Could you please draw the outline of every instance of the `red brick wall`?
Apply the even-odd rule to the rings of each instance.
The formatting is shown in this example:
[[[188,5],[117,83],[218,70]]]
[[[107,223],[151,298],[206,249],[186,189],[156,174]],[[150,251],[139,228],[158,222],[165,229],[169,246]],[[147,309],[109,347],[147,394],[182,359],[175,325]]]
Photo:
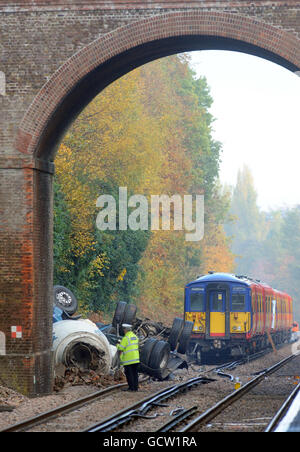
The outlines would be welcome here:
[[[1,69],[6,75],[6,96],[0,96],[0,330],[4,333],[6,346],[5,355],[0,355],[0,380],[29,395],[51,392],[52,230],[52,180],[53,166],[49,161],[53,159],[59,136],[78,112],[99,90],[131,68],[159,56],[178,51],[216,46],[251,52],[273,60],[294,71],[300,68],[300,1],[166,1],[162,2],[148,1],[53,0],[0,0],[0,31]],[[21,337],[13,337],[11,326],[21,327]]]

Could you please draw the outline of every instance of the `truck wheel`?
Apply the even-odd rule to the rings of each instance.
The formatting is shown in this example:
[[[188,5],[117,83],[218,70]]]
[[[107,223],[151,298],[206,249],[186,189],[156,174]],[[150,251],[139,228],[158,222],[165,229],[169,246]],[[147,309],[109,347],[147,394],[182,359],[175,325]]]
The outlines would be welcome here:
[[[183,319],[179,318],[174,318],[172,327],[169,335],[168,342],[172,351],[176,349],[179,337],[182,331],[184,323]]]
[[[193,329],[193,322],[188,321],[184,321],[184,326],[181,334],[179,338],[179,345],[177,351],[181,354],[185,354],[189,343],[191,334]]]
[[[150,338],[146,340],[142,348],[141,347],[140,357],[140,361],[141,363],[147,365],[145,366],[149,366],[149,362],[152,351],[155,345],[158,341],[157,340],[153,338]]]
[[[75,296],[70,290],[63,286],[57,285],[53,288],[54,303],[57,307],[68,313],[70,315],[74,314],[77,311],[78,307],[78,302]]]
[[[167,365],[169,357],[170,351],[170,345],[168,342],[162,341],[157,341],[152,350],[150,357],[149,363],[149,367],[156,370],[163,371]]]
[[[127,303],[123,301],[119,301],[121,302],[118,302],[116,307],[112,322],[112,326],[116,328],[117,324],[119,324],[119,325],[123,323],[123,320]]]
[[[135,322],[136,318],[137,306],[133,304],[127,304],[124,315],[122,323],[125,323],[132,324]]]

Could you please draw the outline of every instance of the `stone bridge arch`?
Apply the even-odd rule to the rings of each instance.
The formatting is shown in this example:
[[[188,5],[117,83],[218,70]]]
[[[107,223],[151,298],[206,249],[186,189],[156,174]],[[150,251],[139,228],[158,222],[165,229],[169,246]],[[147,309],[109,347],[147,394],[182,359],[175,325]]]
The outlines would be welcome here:
[[[0,377],[9,384],[14,374],[14,387],[27,394],[33,395],[51,392],[52,292],[52,179],[54,168],[53,161],[57,147],[66,129],[83,108],[104,88],[122,75],[143,64],[160,57],[184,51],[204,49],[223,49],[239,51],[259,56],[279,64],[293,72],[300,70],[300,40],[296,33],[290,32],[255,18],[226,12],[204,11],[200,8],[154,15],[116,29],[91,42],[65,61],[36,95],[18,127],[15,143],[15,154],[0,159],[1,182],[6,196],[0,195],[4,228],[0,233],[1,244],[0,251],[0,328],[6,335],[6,356],[0,356]],[[22,325],[22,336],[18,338],[10,336],[11,325]]]

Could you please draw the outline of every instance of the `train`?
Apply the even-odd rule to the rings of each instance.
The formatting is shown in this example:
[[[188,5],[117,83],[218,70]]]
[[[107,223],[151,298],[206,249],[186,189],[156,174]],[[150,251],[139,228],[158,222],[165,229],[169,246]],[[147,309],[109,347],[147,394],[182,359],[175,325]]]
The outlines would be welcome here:
[[[293,301],[291,296],[284,292],[274,289],[267,284],[244,275],[237,275],[226,273],[210,272],[206,275],[201,275],[195,280],[185,285],[184,316],[185,320],[193,322],[193,328],[188,348],[187,354],[197,362],[202,363],[208,355],[230,357],[248,355],[272,346],[290,341],[293,324]]]

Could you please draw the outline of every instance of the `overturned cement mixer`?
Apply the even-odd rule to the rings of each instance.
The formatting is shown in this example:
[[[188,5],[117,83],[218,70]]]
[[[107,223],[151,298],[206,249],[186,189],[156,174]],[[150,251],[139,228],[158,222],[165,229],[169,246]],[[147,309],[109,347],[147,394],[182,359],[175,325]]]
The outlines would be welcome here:
[[[122,301],[118,301],[111,324],[95,323],[74,315],[78,307],[78,303],[73,293],[68,289],[62,286],[54,286],[53,324],[53,352],[55,369],[62,365],[67,368],[74,366],[84,370],[96,370],[104,374],[108,374],[119,366],[116,345],[118,340],[123,336],[122,323],[129,323],[133,325],[133,329],[139,338],[140,350],[140,367],[139,371],[160,380],[166,379],[176,368],[189,368],[184,356],[186,351],[194,323],[178,318],[174,319],[172,328],[168,328],[160,323],[153,322],[149,319],[141,320],[136,318],[137,306]]]

